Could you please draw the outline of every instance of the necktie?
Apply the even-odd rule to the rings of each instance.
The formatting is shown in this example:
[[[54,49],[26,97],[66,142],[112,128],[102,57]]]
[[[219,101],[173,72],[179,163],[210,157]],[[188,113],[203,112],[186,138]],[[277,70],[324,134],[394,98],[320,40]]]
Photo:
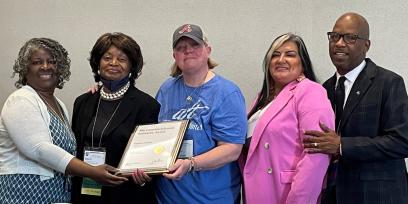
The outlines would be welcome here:
[[[336,181],[338,162],[338,158],[332,156],[332,160],[328,168],[327,175],[327,188],[323,194],[322,201],[325,203],[335,203],[336,197]],[[335,120],[336,132],[340,132],[338,130],[342,115],[344,102],[345,98],[345,92],[344,81],[347,79],[343,76],[341,76],[338,80],[337,86],[335,90]]]
[[[345,91],[344,82],[346,79],[346,77],[342,76],[341,76],[338,81],[337,88],[336,86],[335,93],[335,121],[336,131],[338,131],[338,128],[341,120],[343,109],[345,97]]]

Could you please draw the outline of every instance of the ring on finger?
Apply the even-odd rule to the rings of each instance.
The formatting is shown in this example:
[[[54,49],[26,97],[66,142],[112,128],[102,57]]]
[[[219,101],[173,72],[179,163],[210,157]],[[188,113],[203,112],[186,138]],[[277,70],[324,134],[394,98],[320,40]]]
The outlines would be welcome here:
[[[143,182],[145,183],[141,183],[140,186],[142,187],[147,183]]]
[[[318,145],[319,144],[315,142],[313,143],[312,143],[314,147],[317,147]]]

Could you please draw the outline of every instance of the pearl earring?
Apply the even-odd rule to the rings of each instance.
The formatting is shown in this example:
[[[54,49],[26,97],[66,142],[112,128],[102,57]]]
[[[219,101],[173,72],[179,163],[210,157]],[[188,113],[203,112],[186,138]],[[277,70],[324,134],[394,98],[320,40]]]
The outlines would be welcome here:
[[[303,80],[304,78],[305,80],[305,78],[304,74],[302,74],[298,76],[296,80],[299,82]]]

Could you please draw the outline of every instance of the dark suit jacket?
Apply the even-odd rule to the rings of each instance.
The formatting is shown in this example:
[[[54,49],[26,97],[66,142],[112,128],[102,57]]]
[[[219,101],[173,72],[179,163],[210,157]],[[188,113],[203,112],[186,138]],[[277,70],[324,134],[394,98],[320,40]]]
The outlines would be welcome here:
[[[341,144],[342,154],[340,158],[336,180],[336,190],[337,204],[371,204],[382,203],[399,204],[408,203],[407,174],[404,159],[408,154],[408,100],[403,79],[399,75],[378,66],[368,58],[366,66],[361,72],[354,83],[345,105],[338,131],[341,136]],[[327,80],[323,85],[327,90],[329,98],[333,106],[336,75]]]
[[[122,102],[108,127],[106,128],[103,139],[107,153],[106,158],[106,163],[112,166],[117,167],[130,136],[136,125],[140,124],[155,123],[157,122],[160,106],[156,100],[147,94],[139,90],[133,86],[131,86],[122,99]],[[102,192],[102,198],[103,202],[88,199],[96,198],[92,196],[81,196],[81,202],[78,200],[80,193],[82,178],[75,177],[73,184],[73,199],[74,203],[129,203],[155,203],[155,195],[152,181],[142,187],[135,184],[131,179],[127,182],[117,187],[103,187]],[[77,157],[83,161],[84,140],[87,130],[95,114],[99,98],[99,93],[94,94],[86,93],[75,99],[72,123],[72,127],[77,141]]]

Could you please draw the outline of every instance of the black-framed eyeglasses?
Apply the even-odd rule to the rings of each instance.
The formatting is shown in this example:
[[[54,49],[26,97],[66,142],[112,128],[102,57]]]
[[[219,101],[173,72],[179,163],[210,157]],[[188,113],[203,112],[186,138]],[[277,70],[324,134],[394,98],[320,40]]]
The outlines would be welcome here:
[[[344,42],[348,44],[353,44],[359,39],[364,40],[368,40],[366,39],[361,37],[356,34],[348,33],[342,34],[335,32],[327,32],[327,34],[329,42],[336,42],[342,38],[343,38]]]

